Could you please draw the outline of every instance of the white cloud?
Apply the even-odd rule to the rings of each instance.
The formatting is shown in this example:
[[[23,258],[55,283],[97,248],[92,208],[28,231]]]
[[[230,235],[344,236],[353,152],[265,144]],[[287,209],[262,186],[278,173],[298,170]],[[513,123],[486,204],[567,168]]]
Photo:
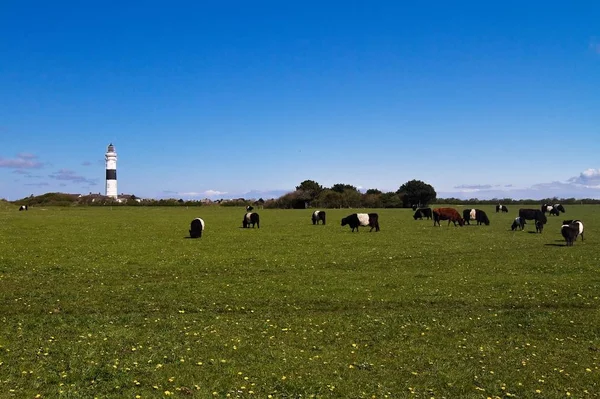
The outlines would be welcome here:
[[[568,180],[570,183],[580,185],[584,187],[591,188],[600,188],[600,169],[595,169],[591,168],[584,171],[578,176],[571,178]]]
[[[516,199],[538,199],[555,197],[562,198],[600,198],[600,169],[595,169],[591,168],[582,172],[577,176],[570,178],[565,181],[556,181],[532,184],[528,187],[523,187],[517,188],[510,184],[502,186],[493,186],[489,184],[473,185],[459,185],[452,187],[458,191],[437,193],[440,198],[444,198],[453,197],[467,199],[472,197],[476,197],[481,199],[502,198],[508,197]]]

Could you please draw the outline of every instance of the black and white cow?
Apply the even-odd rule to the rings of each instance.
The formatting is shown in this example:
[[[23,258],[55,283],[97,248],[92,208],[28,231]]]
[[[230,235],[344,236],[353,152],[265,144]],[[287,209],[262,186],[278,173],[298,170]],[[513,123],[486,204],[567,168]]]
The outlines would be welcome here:
[[[200,218],[196,218],[192,220],[190,227],[189,233],[191,238],[201,238],[205,227],[205,222]]]
[[[253,211],[254,207],[253,209],[253,206],[249,205],[246,207],[246,211],[249,212]]]
[[[573,246],[573,244],[579,234],[580,228],[583,229],[583,225],[581,223],[577,223],[563,224],[561,227],[561,235],[565,238],[566,246]],[[583,242],[583,235],[582,240]]]
[[[496,205],[496,213],[500,212],[501,211],[502,213],[506,213],[508,212],[508,208],[506,206],[502,205]]]
[[[432,218],[432,209],[430,208],[420,208],[416,210],[414,216],[413,215],[414,220],[420,219],[421,220],[424,218],[422,217],[426,217],[428,220]]]
[[[19,211],[27,211],[28,209],[28,205],[22,205],[19,207]]]
[[[519,210],[519,217],[523,218],[525,220],[533,220],[537,222],[539,222],[538,221],[542,223],[542,225],[547,223],[547,219],[545,215],[541,210],[537,209],[530,209],[522,208],[520,209]],[[537,225],[536,226],[536,230],[538,230]]]
[[[326,223],[326,212],[324,211],[317,210],[313,212],[311,218],[313,225],[315,225],[319,223],[319,221],[322,221],[322,224],[325,225]]]
[[[354,230],[358,231],[358,226],[371,226],[370,232],[375,228],[376,232],[380,230],[377,213],[368,213],[370,214],[362,213],[356,213],[350,215],[346,217],[341,219],[341,226],[349,225],[354,233]]]
[[[541,208],[541,211],[545,213],[548,212],[550,215],[559,216],[561,209],[564,213],[564,208],[562,205],[558,204],[555,205],[543,204]]]
[[[563,225],[576,225],[578,229],[578,236],[580,235],[583,242],[584,238],[583,234],[584,232],[584,228],[583,223],[579,220],[564,220],[563,223]],[[575,242],[576,240],[577,236],[576,238],[575,236]]]
[[[490,223],[489,219],[487,215],[484,211],[477,209],[467,209],[463,210],[463,220],[464,218],[466,224],[470,225],[469,220],[473,220],[477,221],[477,225],[486,224],[484,225],[489,225]]]
[[[253,229],[255,226],[259,229],[259,213],[249,212],[244,215],[243,222],[243,228],[249,228],[251,224]]]
[[[524,230],[524,226],[526,223],[525,219],[520,217],[517,217],[513,222],[511,229],[513,231],[519,228],[522,230]]]

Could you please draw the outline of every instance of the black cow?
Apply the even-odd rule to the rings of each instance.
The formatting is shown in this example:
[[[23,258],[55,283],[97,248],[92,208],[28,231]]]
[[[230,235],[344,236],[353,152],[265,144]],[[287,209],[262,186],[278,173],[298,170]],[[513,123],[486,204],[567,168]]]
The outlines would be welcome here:
[[[202,237],[202,233],[205,227],[205,224],[202,218],[196,218],[192,220],[190,227],[189,233],[191,238],[200,238]]]
[[[413,215],[414,220],[420,219],[421,220],[424,218],[422,217],[426,217],[428,220],[432,218],[432,212],[431,208],[421,208],[416,210],[414,216]]]
[[[520,217],[517,217],[513,222],[512,227],[511,225],[511,230],[515,231],[518,227],[522,230],[524,230],[524,226],[526,223],[525,219]]]
[[[243,222],[243,228],[249,228],[251,224],[253,229],[255,226],[259,229],[259,213],[249,212],[244,215]]]
[[[506,213],[508,212],[508,208],[506,206],[502,205],[496,205],[496,213],[500,212],[501,211],[502,213]]]
[[[464,218],[466,224],[470,225],[469,219],[470,220],[475,220],[477,221],[477,225],[486,224],[484,225],[489,225],[490,223],[489,219],[487,215],[484,211],[477,209],[466,209],[464,210],[463,211],[463,220]]]
[[[537,209],[530,209],[523,208],[519,209],[519,217],[520,217],[526,220],[535,220],[536,222],[540,221],[543,225],[547,223],[547,219],[545,215],[541,210]],[[536,229],[537,231],[537,227],[536,225]]]
[[[563,223],[563,225],[576,225],[578,229],[578,235],[581,235],[582,241],[584,240],[584,236],[583,235],[584,231],[584,227],[582,222],[579,220],[564,220]],[[577,236],[576,238],[575,236],[575,242],[576,240]]]
[[[564,213],[566,212],[564,206],[561,204],[554,204],[553,207],[559,211]]]
[[[357,213],[349,215],[341,220],[341,226],[349,225],[354,233],[355,228],[357,232],[359,226],[371,226],[370,233],[375,227],[375,232],[380,231],[378,220],[378,213],[368,213],[370,214],[362,213]]]
[[[317,210],[315,211],[314,211],[311,217],[311,218],[313,225],[315,225],[319,223],[319,221],[322,221],[322,224],[325,225],[326,223],[326,213],[325,211],[321,211]]]
[[[19,207],[19,211],[27,211],[28,209],[28,205],[22,205]]]
[[[542,233],[543,232],[544,224],[541,220],[536,220],[535,223],[536,232]]]

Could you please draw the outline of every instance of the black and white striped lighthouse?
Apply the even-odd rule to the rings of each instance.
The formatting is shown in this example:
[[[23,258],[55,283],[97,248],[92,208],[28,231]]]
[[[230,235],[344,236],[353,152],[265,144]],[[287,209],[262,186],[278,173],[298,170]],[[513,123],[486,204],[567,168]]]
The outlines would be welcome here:
[[[105,154],[106,166],[106,196],[108,197],[117,198],[118,194],[117,187],[117,177],[116,170],[117,158],[117,154],[114,147],[112,143],[109,145]]]

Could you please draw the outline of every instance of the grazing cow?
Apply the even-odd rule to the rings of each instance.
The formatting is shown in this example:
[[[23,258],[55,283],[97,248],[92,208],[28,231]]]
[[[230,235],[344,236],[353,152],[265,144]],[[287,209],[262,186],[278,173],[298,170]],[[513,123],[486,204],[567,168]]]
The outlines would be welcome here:
[[[576,240],[577,236],[579,233],[579,225],[578,225],[574,223],[570,224],[563,224],[561,227],[561,233],[564,238],[565,238],[566,242],[566,246],[573,246],[574,241]]]
[[[313,225],[315,225],[319,223],[321,220],[324,226],[326,222],[326,213],[325,211],[321,211],[317,210],[315,211],[314,211],[311,218],[312,220]]]
[[[431,208],[421,208],[416,210],[414,216],[413,215],[414,220],[420,219],[421,220],[424,218],[422,217],[426,217],[428,220],[432,218],[432,212]]]
[[[461,218],[457,210],[450,208],[437,208],[433,209],[433,213],[434,227],[436,224],[440,227],[440,220],[448,220],[448,225],[453,221],[455,228],[457,222],[462,227],[465,223],[463,218]]]
[[[411,207],[413,211],[416,211],[418,207],[419,206],[415,204],[414,203]]]
[[[566,213],[564,212],[566,212],[564,206],[561,204],[554,204],[553,207],[560,212]]]
[[[496,205],[496,213],[500,212],[501,211],[502,213],[506,213],[508,212],[508,208],[506,206],[502,205]]]
[[[560,212],[561,208],[564,212],[564,208],[563,206],[559,204],[555,205],[543,204],[540,210],[544,213],[548,212],[551,215],[560,216]]]
[[[190,227],[189,233],[191,238],[201,238],[205,227],[205,222],[200,218],[196,218],[192,220]]]
[[[486,224],[484,225],[489,225],[490,223],[489,219],[487,215],[484,211],[477,209],[467,209],[463,210],[463,217],[465,221],[466,224],[470,225],[470,220],[473,220],[477,221],[477,225]]]
[[[583,242],[584,238],[583,234],[584,232],[584,228],[583,223],[579,220],[564,220],[563,223],[563,225],[576,225],[578,228],[578,235],[581,235]],[[575,237],[575,242],[577,238],[578,237]]]
[[[28,209],[28,205],[22,205],[19,207],[19,211],[27,211]]]
[[[517,227],[520,227],[521,230],[524,230],[524,226],[526,223],[524,218],[518,217],[513,221],[511,228],[512,232],[513,231],[517,229]]]
[[[253,229],[256,224],[257,229],[258,227],[259,229],[259,213],[249,212],[247,213],[246,213],[243,219],[243,228],[249,228],[251,224]]]
[[[520,217],[526,220],[532,220],[539,221],[543,224],[547,224],[547,219],[545,215],[541,210],[537,209],[530,209],[523,208],[519,209],[519,217]]]
[[[253,209],[253,206],[249,205],[246,207],[246,211],[249,212],[253,211],[254,207]]]
[[[535,223],[536,232],[539,232],[541,234],[543,232],[544,224],[541,220],[536,220]]]
[[[375,227],[375,232],[380,231],[378,220],[378,213],[368,213],[370,214],[362,213],[357,213],[349,215],[341,220],[341,226],[349,225],[354,233],[355,228],[357,232],[359,226],[371,226],[370,233]]]

